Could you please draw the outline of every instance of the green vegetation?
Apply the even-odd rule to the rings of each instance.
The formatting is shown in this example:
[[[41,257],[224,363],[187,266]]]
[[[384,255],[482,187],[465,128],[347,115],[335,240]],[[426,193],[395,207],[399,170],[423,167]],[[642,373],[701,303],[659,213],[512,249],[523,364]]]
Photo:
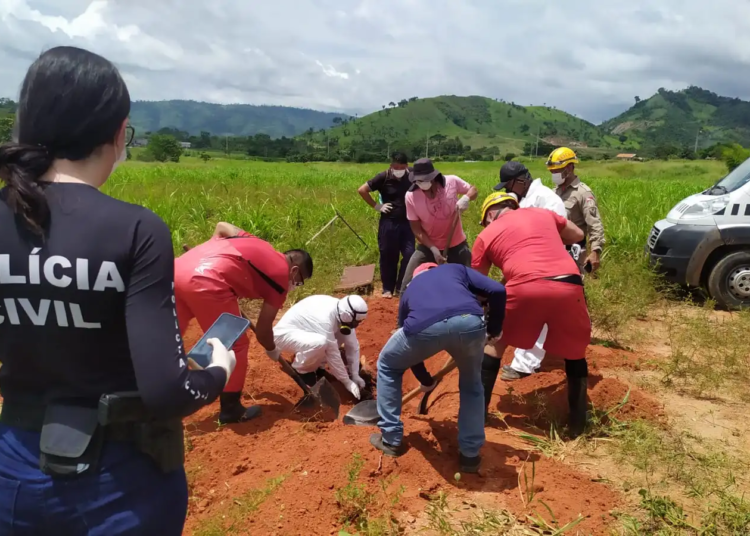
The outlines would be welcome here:
[[[750,144],[750,103],[734,98],[722,97],[701,88],[692,86],[682,91],[669,91],[662,88],[650,99],[640,100],[637,96],[635,105],[624,113],[603,123],[601,127],[606,133],[620,137],[624,146],[633,149],[643,148],[652,156],[659,157],[665,153],[685,157],[694,152],[696,141],[699,149],[705,148],[717,143],[739,143],[746,146]]]
[[[250,490],[238,497],[234,498],[231,506],[218,514],[205,520],[193,532],[194,536],[223,536],[227,534],[236,534],[247,521],[249,517],[257,511],[261,504],[283,484],[287,476],[280,476],[267,481],[263,488]]]
[[[347,114],[330,113],[298,108],[275,106],[258,106],[243,104],[222,105],[210,103],[179,100],[153,102],[147,101],[136,101],[132,103],[131,114],[131,122],[140,134],[147,132],[156,132],[165,127],[188,132],[192,136],[199,136],[202,130],[218,136],[251,136],[257,134],[266,134],[274,138],[285,136],[290,137],[300,134],[310,128],[317,130],[331,126],[334,118],[345,118]]]

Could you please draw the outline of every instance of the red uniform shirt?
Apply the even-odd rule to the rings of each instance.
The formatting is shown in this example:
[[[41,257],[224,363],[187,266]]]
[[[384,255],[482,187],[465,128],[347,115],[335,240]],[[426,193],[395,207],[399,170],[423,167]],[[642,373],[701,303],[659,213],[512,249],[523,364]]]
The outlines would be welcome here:
[[[290,268],[284,254],[277,251],[267,242],[243,231],[236,238],[213,238],[193,248],[175,260],[175,283],[178,293],[182,285],[194,285],[205,291],[234,298],[261,299],[278,308],[282,308],[288,293]],[[283,289],[283,293],[278,292],[250,265],[248,261],[275,282]]]
[[[500,268],[506,281],[506,287],[548,277],[573,274],[579,274],[579,270],[573,259],[565,248],[559,233],[566,225],[566,219],[547,209],[530,207],[505,212],[481,232],[475,241],[472,252],[472,267],[486,275],[493,264]]]

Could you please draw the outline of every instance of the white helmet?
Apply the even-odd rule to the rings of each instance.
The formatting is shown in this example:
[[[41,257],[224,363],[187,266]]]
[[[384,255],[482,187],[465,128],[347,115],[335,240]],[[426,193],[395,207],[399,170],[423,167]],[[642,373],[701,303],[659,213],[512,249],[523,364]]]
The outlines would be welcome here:
[[[367,317],[368,307],[366,302],[360,295],[350,295],[340,299],[337,305],[341,322],[346,324],[354,322],[360,323]]]

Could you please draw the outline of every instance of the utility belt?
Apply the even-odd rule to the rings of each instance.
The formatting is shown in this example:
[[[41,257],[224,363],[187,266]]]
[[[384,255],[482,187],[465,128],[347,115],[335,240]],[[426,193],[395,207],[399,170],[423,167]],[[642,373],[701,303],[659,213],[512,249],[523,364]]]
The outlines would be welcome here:
[[[0,423],[40,433],[40,468],[45,474],[55,477],[69,477],[97,471],[105,441],[131,442],[136,449],[152,458],[163,472],[167,473],[184,466],[184,432],[181,419],[157,420],[150,418],[138,392],[122,392],[103,395],[96,404],[67,400],[57,400],[46,404],[5,401],[0,416]]]

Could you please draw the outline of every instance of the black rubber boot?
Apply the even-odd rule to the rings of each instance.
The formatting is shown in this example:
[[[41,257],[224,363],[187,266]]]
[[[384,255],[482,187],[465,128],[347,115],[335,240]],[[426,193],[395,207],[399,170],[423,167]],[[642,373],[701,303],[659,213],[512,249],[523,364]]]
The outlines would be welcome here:
[[[500,368],[501,360],[485,353],[483,359],[481,373],[481,378],[484,394],[485,419],[487,419],[489,405],[491,401],[492,393]]]
[[[220,396],[220,406],[219,423],[223,425],[247,421],[253,419],[261,414],[261,406],[255,405],[245,408],[241,402],[241,392],[234,392],[230,393],[222,393]]]
[[[478,473],[481,462],[481,456],[472,457],[468,457],[459,452],[459,465],[461,473]]]
[[[569,430],[571,438],[578,438],[585,430],[587,419],[587,377],[588,375],[587,364],[585,360],[580,360],[572,361],[566,360],[566,369],[568,393],[568,400],[570,413],[569,418]]]
[[[372,446],[379,450],[385,455],[391,457],[401,457],[405,452],[405,448],[402,446],[404,445],[394,446],[384,442],[381,434],[373,433],[370,437],[370,442]]]

